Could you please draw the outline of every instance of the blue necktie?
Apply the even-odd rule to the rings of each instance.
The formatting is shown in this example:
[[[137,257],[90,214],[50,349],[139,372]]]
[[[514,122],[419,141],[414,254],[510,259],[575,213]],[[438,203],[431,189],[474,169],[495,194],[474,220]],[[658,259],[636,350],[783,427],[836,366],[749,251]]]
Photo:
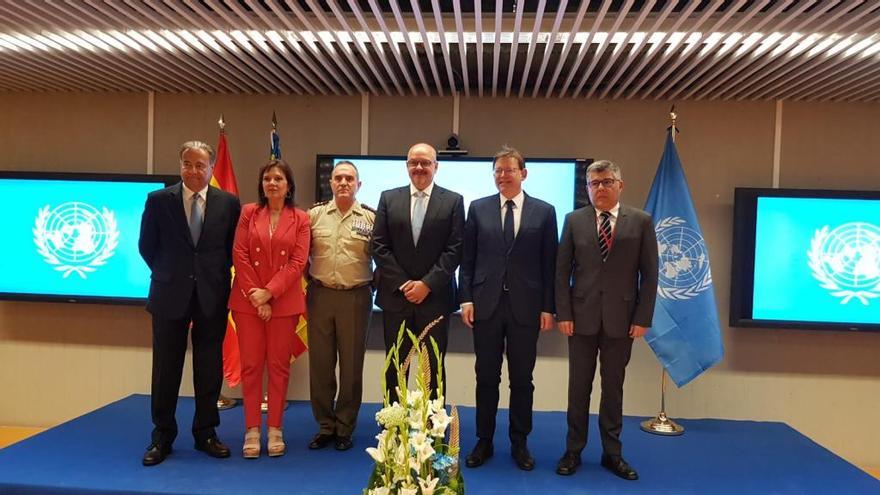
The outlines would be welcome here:
[[[424,220],[426,209],[426,193],[423,191],[419,191],[414,195],[416,196],[412,215],[412,232],[414,245],[418,244],[419,239]]]
[[[192,197],[192,202],[189,221],[189,227],[194,245],[198,243],[203,223],[203,214],[202,207],[199,201],[199,195],[195,193]]]
[[[506,246],[509,248],[513,243],[515,235],[514,230],[514,216],[513,209],[515,208],[515,204],[513,200],[507,200],[505,204],[506,210],[504,218],[503,235]]]

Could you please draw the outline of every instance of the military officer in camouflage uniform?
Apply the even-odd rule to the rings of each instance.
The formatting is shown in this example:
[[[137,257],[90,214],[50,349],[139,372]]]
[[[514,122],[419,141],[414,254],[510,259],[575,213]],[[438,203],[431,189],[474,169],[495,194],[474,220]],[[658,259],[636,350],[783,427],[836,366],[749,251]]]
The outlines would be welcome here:
[[[309,445],[309,449],[321,449],[334,442],[336,450],[349,450],[352,446],[351,436],[355,426],[362,398],[362,376],[367,330],[372,309],[372,268],[370,243],[376,211],[359,203],[355,197],[360,185],[357,168],[351,162],[343,161],[334,166],[330,182],[334,198],[330,201],[316,204],[309,211],[312,239],[310,253],[309,283],[307,293],[307,306],[309,330],[310,396],[314,416],[320,429]],[[337,388],[336,371],[337,360],[339,365],[339,385]]]

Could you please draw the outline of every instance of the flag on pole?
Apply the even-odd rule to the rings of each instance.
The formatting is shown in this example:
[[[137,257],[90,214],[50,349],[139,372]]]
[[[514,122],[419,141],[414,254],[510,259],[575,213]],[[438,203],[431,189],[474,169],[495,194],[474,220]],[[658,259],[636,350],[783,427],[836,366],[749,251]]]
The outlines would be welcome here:
[[[720,361],[724,353],[707,249],[673,138],[674,128],[670,128],[663,153],[644,209],[653,216],[659,249],[659,285],[652,327],[646,336],[646,340],[671,378],[680,388]]]
[[[292,348],[291,362],[295,361],[296,359],[308,350],[307,327],[307,315],[303,313],[300,317],[295,330],[296,337],[294,340]],[[280,138],[277,132],[277,122],[276,115],[273,111],[272,122],[272,130],[270,134],[270,159],[280,159],[281,155]],[[307,284],[304,276],[301,281],[301,290],[305,293]]]
[[[221,116],[221,126],[217,149],[217,153],[211,181],[211,185],[230,193],[238,196],[238,189],[224,129],[225,124]],[[227,328],[223,343],[223,368],[224,376],[229,387],[236,387],[241,382],[241,369],[240,352],[235,324],[230,310],[227,319]],[[234,268],[232,274],[234,278]]]

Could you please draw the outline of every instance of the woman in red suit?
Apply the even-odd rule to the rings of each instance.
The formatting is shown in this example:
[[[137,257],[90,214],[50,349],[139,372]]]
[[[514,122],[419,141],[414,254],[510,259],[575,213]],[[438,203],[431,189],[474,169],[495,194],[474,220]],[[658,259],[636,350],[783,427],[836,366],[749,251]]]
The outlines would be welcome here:
[[[282,160],[272,160],[259,170],[260,183],[258,189],[259,201],[243,207],[237,228],[233,250],[235,274],[229,305],[236,323],[241,355],[244,409],[246,430],[243,452],[244,458],[257,458],[260,453],[262,383],[264,371],[268,364],[268,456],[280,456],[286,452],[282,432],[284,406],[289,381],[290,359],[297,321],[305,309],[305,301],[300,281],[308,258],[310,238],[310,226],[308,214],[294,207],[295,184],[290,166]]]

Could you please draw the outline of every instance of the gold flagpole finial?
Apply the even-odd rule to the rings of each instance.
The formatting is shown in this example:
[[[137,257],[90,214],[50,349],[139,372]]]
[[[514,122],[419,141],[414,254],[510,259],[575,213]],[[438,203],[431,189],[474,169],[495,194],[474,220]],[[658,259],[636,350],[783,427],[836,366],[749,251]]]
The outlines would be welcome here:
[[[226,123],[224,117],[223,113],[222,112],[218,121],[218,124],[221,132],[224,132]]]
[[[272,126],[273,130],[276,130],[277,128],[277,120],[275,111],[273,109],[272,122]]]
[[[677,120],[677,114],[674,103],[670,110],[669,114],[671,122],[670,130],[673,142],[675,141],[675,137],[678,131],[676,124]]]

